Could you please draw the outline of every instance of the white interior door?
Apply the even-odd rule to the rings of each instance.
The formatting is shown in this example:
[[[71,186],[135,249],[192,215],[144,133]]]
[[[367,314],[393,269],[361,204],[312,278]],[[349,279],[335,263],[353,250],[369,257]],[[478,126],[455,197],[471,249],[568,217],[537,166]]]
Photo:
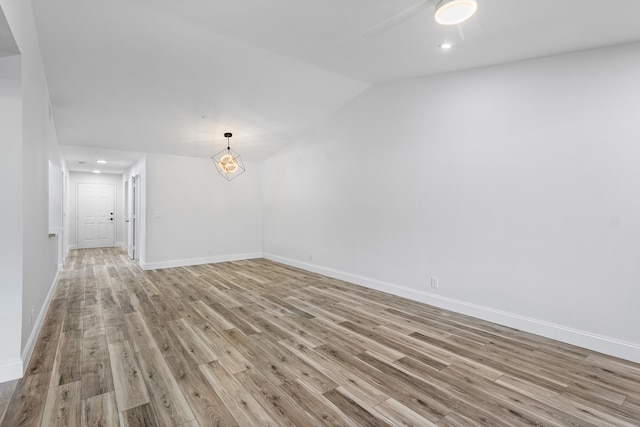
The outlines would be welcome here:
[[[112,184],[99,184],[79,183],[77,190],[77,208],[78,248],[114,247],[115,211],[115,207],[114,203],[115,195],[115,186]]]

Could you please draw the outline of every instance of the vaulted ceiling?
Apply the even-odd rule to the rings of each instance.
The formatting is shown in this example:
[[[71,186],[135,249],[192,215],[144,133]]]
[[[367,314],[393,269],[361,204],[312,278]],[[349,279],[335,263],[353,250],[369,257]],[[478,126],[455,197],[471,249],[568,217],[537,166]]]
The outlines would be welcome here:
[[[374,84],[640,40],[640,0],[478,0],[478,14],[462,26],[445,27],[433,22],[434,0],[113,0],[100,2],[80,0],[32,0],[59,142],[71,170],[83,170],[78,161],[93,161],[96,156],[110,156],[113,161],[121,160],[118,170],[136,153],[148,152],[208,157],[226,145],[223,132],[233,131],[232,145],[248,161],[262,161]],[[445,41],[453,43],[453,49],[443,52],[438,46]]]

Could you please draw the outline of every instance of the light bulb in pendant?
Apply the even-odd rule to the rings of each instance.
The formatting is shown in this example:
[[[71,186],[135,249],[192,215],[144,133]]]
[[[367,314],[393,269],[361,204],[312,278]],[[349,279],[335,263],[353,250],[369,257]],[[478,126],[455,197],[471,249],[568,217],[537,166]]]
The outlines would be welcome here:
[[[230,154],[226,154],[221,158],[219,163],[221,168],[227,173],[231,173],[235,172],[238,168],[238,166],[237,162],[234,157]]]

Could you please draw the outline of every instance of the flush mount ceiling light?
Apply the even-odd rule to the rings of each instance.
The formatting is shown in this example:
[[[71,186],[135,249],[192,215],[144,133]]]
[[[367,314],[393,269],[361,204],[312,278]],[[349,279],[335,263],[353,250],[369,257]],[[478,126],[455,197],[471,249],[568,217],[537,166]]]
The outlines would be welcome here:
[[[230,148],[229,140],[232,136],[232,133],[225,133],[223,136],[227,138],[227,148],[212,156],[212,159],[218,172],[222,176],[229,181],[242,174],[245,170],[243,162],[239,154]]]
[[[437,23],[444,25],[453,25],[462,23],[474,15],[477,9],[477,4],[475,0],[441,0],[436,4],[435,19]]]

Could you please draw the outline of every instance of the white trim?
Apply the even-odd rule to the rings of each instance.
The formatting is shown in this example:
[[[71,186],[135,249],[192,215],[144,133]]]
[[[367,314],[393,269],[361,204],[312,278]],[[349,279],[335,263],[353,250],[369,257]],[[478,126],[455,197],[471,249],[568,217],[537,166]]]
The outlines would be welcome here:
[[[21,378],[23,375],[23,363],[21,359],[11,359],[13,360],[4,361],[0,366],[0,383],[10,381]]]
[[[59,272],[56,272],[54,279],[38,316],[35,322],[28,340],[22,352],[23,374],[26,367],[27,367],[33,352],[39,334],[48,310],[56,287],[59,276]]]
[[[625,341],[565,326],[463,301],[445,297],[395,284],[384,282],[374,279],[271,254],[263,253],[264,258],[373,289],[432,305],[441,308],[542,336],[603,353],[635,362],[640,364],[640,344]]]
[[[172,260],[148,263],[143,260],[139,260],[139,264],[143,270],[150,270],[168,268],[215,263],[235,261],[260,258],[263,256],[261,252],[255,252],[253,253],[225,255],[197,258],[188,259]]]
[[[67,250],[67,255],[66,255],[67,257],[70,250],[74,250],[78,249],[77,244],[69,244]]]
[[[125,249],[126,247],[124,243],[125,242],[116,242],[115,245],[115,247]]]

